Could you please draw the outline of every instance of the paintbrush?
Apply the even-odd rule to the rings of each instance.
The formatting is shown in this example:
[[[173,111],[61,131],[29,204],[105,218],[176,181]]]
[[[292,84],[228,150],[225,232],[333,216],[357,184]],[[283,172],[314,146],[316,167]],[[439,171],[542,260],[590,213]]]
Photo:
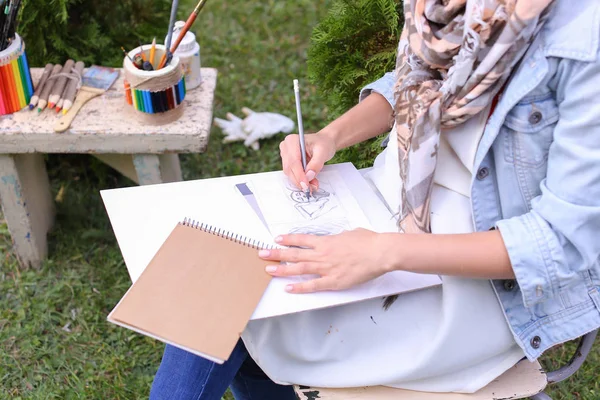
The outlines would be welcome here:
[[[113,84],[119,76],[119,71],[112,68],[97,66],[91,66],[84,74],[82,80],[82,85],[78,93],[73,105],[67,113],[61,117],[54,127],[54,132],[63,132],[67,130],[81,108],[90,100],[106,92]]]
[[[181,30],[179,35],[177,39],[173,45],[170,49],[169,53],[174,53],[177,49],[179,45],[195,21],[200,12],[203,8],[207,0],[200,0],[193,12],[190,15],[184,26]],[[167,59],[167,53],[165,53],[161,59],[158,69],[162,68],[166,65]]]
[[[165,47],[166,50],[163,56],[165,60],[165,62],[170,60],[172,57],[171,46],[173,31],[177,12],[178,4],[178,0],[173,0],[172,5],[170,18]],[[163,67],[161,66],[159,69]],[[162,59],[161,62],[162,65]]]

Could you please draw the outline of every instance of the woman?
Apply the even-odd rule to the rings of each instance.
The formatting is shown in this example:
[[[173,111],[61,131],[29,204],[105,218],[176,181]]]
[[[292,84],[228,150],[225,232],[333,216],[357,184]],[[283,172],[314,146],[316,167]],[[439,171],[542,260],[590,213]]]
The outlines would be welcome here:
[[[237,399],[294,399],[289,383],[322,386],[386,385],[417,390],[472,392],[484,386],[524,357],[534,361],[547,349],[600,327],[600,105],[600,51],[600,4],[594,0],[445,1],[433,0],[405,0],[405,28],[400,42],[397,69],[362,90],[361,103],[316,134],[305,137],[310,164],[302,170],[297,136],[288,136],[281,146],[283,169],[297,187],[318,189],[318,173],[336,151],[393,129],[386,148],[365,175],[397,214],[400,233],[379,234],[361,229],[330,236],[288,235],[277,239],[286,249],[259,253],[272,264],[266,270],[275,276],[320,275],[314,280],[289,286],[291,293],[346,289],[396,269],[442,276],[443,286],[386,299],[250,322],[230,361],[219,366],[168,346],[152,390],[151,398],[218,399],[230,382]]]

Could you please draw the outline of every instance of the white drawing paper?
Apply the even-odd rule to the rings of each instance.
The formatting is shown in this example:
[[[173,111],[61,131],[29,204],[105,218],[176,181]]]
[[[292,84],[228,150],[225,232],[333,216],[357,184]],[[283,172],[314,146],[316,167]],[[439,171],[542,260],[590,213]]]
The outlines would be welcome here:
[[[264,201],[264,190],[279,189],[279,195],[286,195],[281,182],[283,172],[271,172],[191,181],[103,190],[101,195],[132,282],[137,280],[177,223],[186,217],[258,240],[269,243],[276,234],[268,230],[235,185],[247,183],[255,195],[259,193]],[[340,206],[337,211],[333,211],[312,220],[305,218],[293,208],[293,201],[288,201],[287,206],[269,204],[279,210],[260,205],[265,217],[278,220],[277,228],[282,231],[322,234],[337,233],[342,230],[361,227],[379,232],[393,232],[397,230],[394,219],[374,191],[356,168],[349,163],[327,166],[319,176],[326,188],[332,187],[334,203]],[[416,274],[403,271],[395,271],[348,290],[297,295],[285,292],[285,287],[288,283],[303,280],[311,277],[277,278],[272,280],[251,319],[257,319],[339,305],[371,298],[416,290],[440,284],[438,276]],[[286,217],[285,209],[294,211]]]
[[[251,186],[264,218],[272,234],[276,235],[292,233],[307,233],[319,235],[337,234],[347,230],[358,228],[371,229],[371,225],[344,180],[336,170],[325,170],[319,176],[319,189],[315,191],[309,196],[303,191],[295,186],[283,173],[258,177],[251,182]]]

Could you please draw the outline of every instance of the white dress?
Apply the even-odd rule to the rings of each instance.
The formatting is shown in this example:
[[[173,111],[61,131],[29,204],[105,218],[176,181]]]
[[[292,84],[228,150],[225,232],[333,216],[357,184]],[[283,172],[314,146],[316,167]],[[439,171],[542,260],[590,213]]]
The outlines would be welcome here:
[[[251,356],[273,381],[283,384],[298,384],[316,387],[349,387],[379,385],[422,391],[472,393],[485,386],[525,356],[514,340],[500,305],[489,281],[442,277],[443,284],[437,287],[401,295],[388,311],[383,311],[381,298],[320,310],[310,311],[250,322],[241,336]],[[473,161],[479,140],[484,130],[486,111],[455,130],[443,132],[431,208],[431,224],[433,233],[466,233],[474,231],[469,198]],[[397,143],[392,133],[388,146],[377,158],[372,169],[362,172],[393,210],[398,210],[400,190]]]

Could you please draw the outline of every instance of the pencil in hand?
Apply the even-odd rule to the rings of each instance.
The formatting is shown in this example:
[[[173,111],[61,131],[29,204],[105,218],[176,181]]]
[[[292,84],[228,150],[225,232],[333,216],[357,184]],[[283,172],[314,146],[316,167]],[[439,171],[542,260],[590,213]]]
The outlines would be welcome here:
[[[298,123],[299,140],[300,144],[300,148],[303,170],[306,173],[307,166],[305,141],[303,123],[300,101],[299,87],[299,83],[297,79],[294,79],[293,83],[296,103],[296,107]],[[310,201],[310,190],[306,183],[302,182],[301,183],[302,186],[307,186],[306,188],[302,188],[305,192],[306,196]]]

